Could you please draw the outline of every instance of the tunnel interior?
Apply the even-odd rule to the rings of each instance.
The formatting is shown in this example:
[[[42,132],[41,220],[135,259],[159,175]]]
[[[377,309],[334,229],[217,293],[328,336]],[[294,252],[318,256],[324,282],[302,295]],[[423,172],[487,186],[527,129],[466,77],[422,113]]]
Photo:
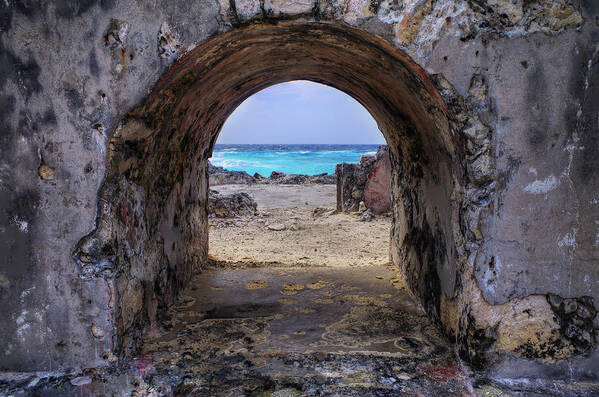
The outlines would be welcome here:
[[[208,250],[207,198],[208,194],[207,164],[220,130],[228,116],[249,96],[271,85],[294,80],[309,80],[341,90],[360,102],[374,117],[389,146],[392,169],[391,185],[393,217],[391,235],[390,257],[433,320],[442,323],[441,305],[455,294],[458,269],[456,246],[457,221],[463,175],[460,146],[448,111],[429,76],[406,55],[374,36],[352,28],[316,23],[281,23],[274,25],[253,25],[217,36],[201,44],[176,63],[163,77],[142,105],[133,110],[120,123],[110,138],[106,178],[100,191],[96,229],[80,241],[74,253],[79,273],[85,278],[104,277],[113,280],[112,299],[114,309],[111,320],[112,332],[106,334],[117,357],[126,359],[139,345],[143,328],[155,326],[159,313],[173,304],[178,294],[206,262]]]

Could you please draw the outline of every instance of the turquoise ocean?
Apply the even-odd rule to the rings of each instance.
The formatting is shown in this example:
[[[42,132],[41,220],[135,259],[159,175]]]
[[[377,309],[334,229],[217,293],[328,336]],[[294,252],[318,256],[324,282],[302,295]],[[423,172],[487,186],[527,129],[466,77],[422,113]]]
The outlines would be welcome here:
[[[358,163],[362,154],[376,152],[379,144],[341,145],[333,144],[329,145],[315,144],[216,144],[210,161],[213,165],[234,171],[245,171],[251,175],[258,173],[267,178],[272,171],[280,171],[289,174],[303,174],[312,175],[324,173],[334,174],[336,165],[343,162],[350,163]]]

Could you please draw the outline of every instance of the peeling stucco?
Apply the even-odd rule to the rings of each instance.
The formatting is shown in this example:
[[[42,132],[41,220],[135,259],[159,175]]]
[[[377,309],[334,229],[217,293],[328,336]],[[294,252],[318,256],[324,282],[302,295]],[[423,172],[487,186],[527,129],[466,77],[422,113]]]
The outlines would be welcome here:
[[[8,3],[4,4],[0,20],[0,127],[0,251],[8,253],[0,264],[1,317],[11,319],[1,327],[0,361],[13,370],[106,366],[134,351],[144,326],[151,326],[158,312],[167,308],[207,256],[205,162],[224,119],[244,97],[271,84],[301,77],[326,83],[349,92],[375,116],[391,147],[394,218],[391,255],[413,293],[472,363],[489,366],[505,354],[557,363],[576,356],[589,358],[596,342],[585,345],[586,335],[596,336],[588,323],[548,302],[548,295],[572,300],[592,313],[599,298],[598,162],[599,92],[597,7],[590,1],[359,1],[158,1],[153,8],[136,2]],[[227,46],[238,46],[238,55],[227,53]],[[578,320],[581,332],[567,328]],[[245,73],[243,80],[235,81],[236,72]]]

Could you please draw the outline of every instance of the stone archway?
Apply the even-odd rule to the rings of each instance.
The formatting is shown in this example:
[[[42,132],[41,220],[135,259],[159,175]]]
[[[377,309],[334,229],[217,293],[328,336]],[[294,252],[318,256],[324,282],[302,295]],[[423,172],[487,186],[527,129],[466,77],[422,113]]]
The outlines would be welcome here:
[[[597,142],[598,90],[596,2],[547,0],[469,1],[265,0],[171,1],[87,1],[70,3],[5,1],[0,8],[0,104],[0,151],[0,245],[4,254],[0,267],[1,360],[5,369],[21,371],[66,370],[110,366],[135,346],[145,325],[153,323],[158,309],[169,305],[206,254],[204,161],[222,121],[243,97],[266,85],[300,76],[344,89],[371,110],[394,147],[394,160],[395,210],[392,253],[413,291],[456,343],[463,358],[502,377],[597,379],[599,365],[597,300],[599,296],[597,224],[599,217]],[[445,99],[446,113],[434,88]]]
[[[441,322],[441,300],[454,297],[457,272],[456,231],[462,175],[461,145],[453,130],[448,111],[427,74],[406,55],[374,36],[357,29],[322,23],[281,23],[276,25],[253,25],[221,35],[201,44],[171,68],[144,103],[123,120],[111,139],[107,177],[101,192],[101,201],[107,204],[100,209],[97,229],[80,243],[75,255],[82,274],[88,277],[108,272],[114,281],[116,351],[122,355],[133,345],[140,328],[146,322],[153,323],[157,308],[170,305],[178,292],[206,260],[208,240],[206,207],[207,193],[207,162],[221,127],[230,113],[246,98],[269,85],[297,79],[311,80],[342,90],[360,102],[374,117],[389,144],[393,171],[392,186],[394,222],[390,249],[393,262],[399,265],[411,288],[424,304],[431,317]]]

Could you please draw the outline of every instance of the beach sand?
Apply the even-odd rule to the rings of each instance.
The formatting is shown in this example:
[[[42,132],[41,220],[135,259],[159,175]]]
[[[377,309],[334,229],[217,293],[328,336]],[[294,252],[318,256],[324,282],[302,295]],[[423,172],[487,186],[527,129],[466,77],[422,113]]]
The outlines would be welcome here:
[[[267,264],[282,266],[351,266],[384,265],[389,263],[389,245],[391,217],[377,216],[372,222],[362,222],[359,217],[350,214],[334,213],[336,202],[336,185],[260,185],[226,185],[210,187],[222,194],[245,192],[254,198],[258,205],[258,214],[254,216],[228,219],[210,218],[209,252],[212,259],[216,261]]]

